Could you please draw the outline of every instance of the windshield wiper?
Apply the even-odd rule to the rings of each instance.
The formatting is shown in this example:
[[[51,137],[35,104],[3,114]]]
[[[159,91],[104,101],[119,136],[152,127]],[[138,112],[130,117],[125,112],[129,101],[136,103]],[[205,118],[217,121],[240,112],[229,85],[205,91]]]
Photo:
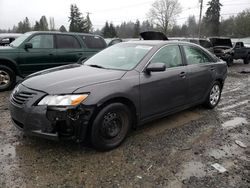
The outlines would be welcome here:
[[[93,64],[91,64],[87,65],[92,67],[105,69],[105,67],[99,65]]]

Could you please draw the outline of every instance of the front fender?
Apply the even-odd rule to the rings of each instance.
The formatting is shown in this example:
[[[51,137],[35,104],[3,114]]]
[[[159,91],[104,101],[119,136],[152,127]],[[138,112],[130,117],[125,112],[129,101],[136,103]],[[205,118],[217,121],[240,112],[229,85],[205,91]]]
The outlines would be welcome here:
[[[7,57],[0,57],[0,64],[3,65],[7,66],[15,70],[13,71],[16,71],[16,74],[20,76],[22,76],[18,65],[17,62],[12,59],[11,59]]]
[[[139,110],[140,99],[139,78],[139,73],[135,71],[134,70],[132,74],[128,73],[121,79],[93,85],[88,86],[77,89],[74,93],[90,93],[88,97],[84,102],[85,105],[93,105],[100,106],[106,102],[113,99],[118,98],[123,98],[127,99],[133,103],[136,108],[136,110]]]

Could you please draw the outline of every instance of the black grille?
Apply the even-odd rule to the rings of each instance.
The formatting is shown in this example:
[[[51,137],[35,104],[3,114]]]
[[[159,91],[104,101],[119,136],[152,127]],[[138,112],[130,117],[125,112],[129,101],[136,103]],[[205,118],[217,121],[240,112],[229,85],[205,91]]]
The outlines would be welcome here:
[[[12,102],[16,104],[21,106],[25,104],[29,99],[33,98],[36,94],[35,92],[21,91],[22,92],[17,92],[13,94],[11,98]]]

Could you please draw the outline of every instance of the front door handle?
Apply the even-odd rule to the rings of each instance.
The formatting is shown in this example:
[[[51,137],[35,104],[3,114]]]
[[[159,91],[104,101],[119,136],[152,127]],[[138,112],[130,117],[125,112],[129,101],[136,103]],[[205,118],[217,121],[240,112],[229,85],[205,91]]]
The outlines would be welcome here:
[[[215,71],[215,67],[213,66],[211,66],[210,69],[211,71]]]
[[[182,78],[185,78],[186,77],[186,73],[184,72],[182,72],[178,75]]]

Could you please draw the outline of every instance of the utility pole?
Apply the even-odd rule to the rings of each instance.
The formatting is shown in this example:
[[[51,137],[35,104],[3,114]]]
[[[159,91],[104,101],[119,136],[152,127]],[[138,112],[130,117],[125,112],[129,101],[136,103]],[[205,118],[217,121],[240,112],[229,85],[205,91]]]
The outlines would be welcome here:
[[[200,2],[200,9],[199,22],[198,35],[199,39],[201,36],[201,22],[202,12],[203,4],[203,0],[199,0]]]
[[[86,12],[87,16],[90,16],[88,15],[93,13],[89,12]]]

